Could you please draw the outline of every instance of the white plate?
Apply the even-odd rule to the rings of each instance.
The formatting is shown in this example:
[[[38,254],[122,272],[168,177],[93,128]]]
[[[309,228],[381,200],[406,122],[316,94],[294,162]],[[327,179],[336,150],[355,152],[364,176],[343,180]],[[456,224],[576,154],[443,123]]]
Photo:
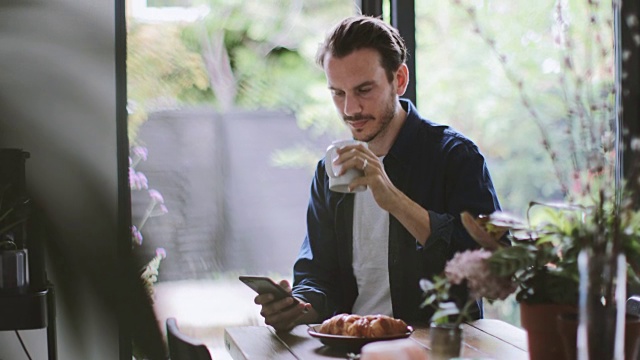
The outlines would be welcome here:
[[[325,345],[330,347],[337,348],[352,352],[359,352],[362,347],[367,344],[372,342],[379,341],[392,340],[406,338],[410,337],[414,330],[411,326],[407,326],[407,330],[405,333],[387,336],[371,338],[325,334],[320,332],[319,331],[321,324],[316,325],[311,325],[307,330],[310,336],[317,338]]]

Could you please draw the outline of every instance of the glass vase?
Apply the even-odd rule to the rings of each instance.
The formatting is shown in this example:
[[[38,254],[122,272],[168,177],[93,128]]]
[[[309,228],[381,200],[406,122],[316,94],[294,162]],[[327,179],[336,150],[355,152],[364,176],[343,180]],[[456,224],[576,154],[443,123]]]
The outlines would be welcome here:
[[[596,252],[588,248],[581,251],[578,257],[578,266],[580,279],[579,296],[579,320],[577,338],[577,354],[579,360],[624,360],[624,353],[625,310],[626,294],[626,259],[624,254],[611,254],[604,252]]]
[[[448,359],[459,357],[461,352],[462,336],[462,325],[452,323],[438,324],[432,323],[430,327],[429,337],[430,341],[430,347],[431,351],[429,355],[429,360],[450,360]]]

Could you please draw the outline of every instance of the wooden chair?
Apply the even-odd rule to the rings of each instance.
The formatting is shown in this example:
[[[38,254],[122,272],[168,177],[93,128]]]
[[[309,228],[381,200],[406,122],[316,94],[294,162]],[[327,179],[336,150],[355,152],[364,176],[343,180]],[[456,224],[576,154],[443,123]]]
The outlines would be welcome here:
[[[640,296],[635,295],[628,298],[626,305],[626,312],[631,314],[640,315]]]
[[[201,341],[191,338],[180,332],[175,318],[167,318],[166,323],[167,336],[170,358],[172,360],[212,360],[211,356],[208,349]]]

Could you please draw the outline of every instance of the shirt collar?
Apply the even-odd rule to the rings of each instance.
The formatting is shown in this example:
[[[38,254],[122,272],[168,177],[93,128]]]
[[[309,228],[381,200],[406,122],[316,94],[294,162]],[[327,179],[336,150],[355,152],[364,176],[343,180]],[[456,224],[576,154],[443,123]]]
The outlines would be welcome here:
[[[407,163],[415,149],[414,141],[418,134],[419,125],[422,120],[415,107],[410,100],[404,99],[400,99],[400,104],[407,113],[406,118],[399,132],[397,137],[388,154],[404,163]]]
[[[421,117],[414,105],[409,99],[400,99],[400,104],[407,113],[406,118],[399,132],[397,137],[388,154],[408,166],[410,159],[414,158],[416,146],[418,143],[418,137],[420,132],[428,131],[436,134],[441,134],[447,130],[449,126],[435,123]]]

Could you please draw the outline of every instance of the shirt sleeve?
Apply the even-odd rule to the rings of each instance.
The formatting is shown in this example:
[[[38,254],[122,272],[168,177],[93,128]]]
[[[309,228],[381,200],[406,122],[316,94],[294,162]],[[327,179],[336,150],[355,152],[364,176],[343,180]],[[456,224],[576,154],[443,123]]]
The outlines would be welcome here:
[[[453,146],[446,153],[445,171],[446,212],[429,211],[431,230],[431,234],[423,248],[428,249],[430,245],[439,243],[449,250],[449,254],[479,247],[464,228],[460,219],[460,212],[467,211],[475,215],[492,213],[501,209],[484,157],[479,151],[476,145],[467,140],[456,139]]]
[[[331,212],[327,205],[325,198],[324,179],[324,165],[320,161],[312,183],[307,215],[307,233],[294,266],[294,273],[293,296],[311,304],[322,320],[332,315],[336,306],[331,300],[336,298],[338,271],[338,261],[336,253],[336,237]]]

